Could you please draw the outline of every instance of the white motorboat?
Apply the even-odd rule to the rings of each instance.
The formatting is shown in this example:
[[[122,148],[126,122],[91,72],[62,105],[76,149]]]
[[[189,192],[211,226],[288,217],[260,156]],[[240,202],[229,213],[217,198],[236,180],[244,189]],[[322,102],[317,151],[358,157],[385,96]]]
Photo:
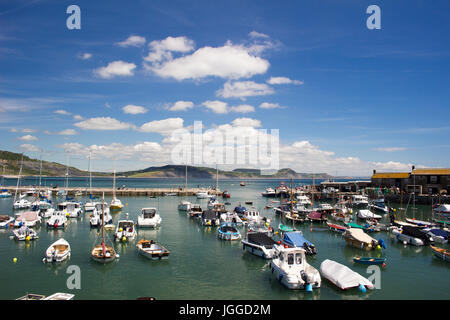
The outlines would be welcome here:
[[[18,229],[13,230],[14,238],[19,241],[27,241],[34,240],[39,238],[36,231],[26,226],[23,226]]]
[[[233,212],[225,212],[220,214],[220,220],[222,223],[231,222],[229,223],[234,223],[239,226],[243,225],[244,223],[238,215],[237,213]]]
[[[155,228],[160,226],[162,220],[156,208],[142,208],[141,211],[141,215],[138,216],[138,220],[137,223],[138,227],[143,228]]]
[[[381,219],[382,217],[382,216],[375,214],[372,211],[365,209],[361,210],[359,210],[357,216],[361,219]]]
[[[58,211],[60,211],[68,217],[71,218],[77,218],[81,217],[82,213],[82,210],[79,202],[64,202],[59,204],[58,205]]]
[[[129,241],[135,239],[136,235],[137,235],[134,223],[132,220],[119,220],[114,235],[115,241],[123,241],[121,242]]]
[[[262,193],[263,198],[264,197],[276,197],[276,192],[273,188],[269,187]]]
[[[425,228],[427,229],[422,229],[421,231],[428,234],[434,241],[435,243],[439,243],[444,244],[448,243],[448,241],[450,237],[450,232],[447,230],[445,230],[437,228]]]
[[[206,199],[210,197],[210,196],[207,191],[198,191],[196,195],[197,199]]]
[[[217,206],[215,205],[219,205],[220,204],[218,200],[215,198],[210,198],[210,199],[207,205],[207,209],[213,209]]]
[[[14,202],[13,207],[15,209],[26,209],[31,207],[31,202],[28,200],[23,198]]]
[[[354,206],[363,206],[368,205],[368,197],[364,195],[352,195],[351,202]]]
[[[192,204],[188,201],[182,201],[178,206],[178,210],[181,211],[190,211],[191,207]]]
[[[46,224],[48,228],[61,229],[66,227],[68,223],[67,213],[66,213],[63,211],[55,211],[49,219]]]
[[[188,213],[191,218],[201,218],[203,211],[203,210],[200,205],[194,204],[192,204],[190,209]]]
[[[53,262],[62,262],[70,258],[71,253],[71,249],[69,244],[65,239],[61,238],[48,247],[45,254],[44,262],[50,263]]]
[[[313,267],[307,263],[304,249],[300,248],[285,248],[281,246],[276,246],[276,251],[275,256],[270,263],[272,272],[277,279],[285,286],[289,289],[306,289],[307,291],[311,291],[315,288],[320,288],[321,284],[321,280],[320,273]]]
[[[328,203],[319,203],[319,208],[318,206],[317,210],[334,210],[334,208]]]
[[[268,234],[267,232],[248,232],[246,237],[241,241],[243,246],[243,250],[246,250],[252,254],[262,257],[264,259],[272,259],[275,254],[275,248],[277,244]]]
[[[26,189],[25,194],[26,196],[31,197],[35,195],[36,192],[37,194],[37,192],[35,188],[31,188],[27,190]]]
[[[14,221],[14,218],[7,215],[0,215],[0,228],[8,228],[13,221]]]
[[[89,201],[84,204],[84,211],[87,212],[93,212],[95,210],[95,206],[98,202],[93,201]]]
[[[41,217],[39,216],[38,211],[26,211],[21,214],[16,218],[14,223],[14,227],[20,227],[25,226],[30,227],[34,227],[42,221]]]
[[[307,206],[312,204],[311,201],[308,196],[307,196],[303,194],[304,195],[298,195],[296,196],[297,200],[297,203],[304,206]]]
[[[263,220],[263,216],[262,218],[259,212],[256,208],[253,207],[251,208],[245,212],[243,218],[241,219],[248,222],[246,223],[252,224],[250,223],[255,223],[257,224],[262,222]]]
[[[7,190],[9,189],[2,189],[0,192],[0,198],[7,198],[12,197],[12,194]]]
[[[50,203],[46,202],[45,203],[41,203],[39,206],[38,215],[45,219],[52,217],[51,216],[55,211],[55,210]]]
[[[113,220],[108,207],[105,203],[99,203],[101,202],[96,203],[95,208],[90,218],[90,226],[93,227],[99,227],[102,225],[102,221],[104,220],[105,225],[106,224],[111,224]],[[104,215],[104,219],[103,220],[103,215]]]
[[[416,246],[423,246],[435,243],[433,237],[426,233],[421,231],[420,227],[413,226],[415,227],[409,226],[404,226],[400,228],[396,228],[392,229],[392,233],[394,234],[396,239],[400,242]]]
[[[323,277],[327,279],[342,290],[345,290],[356,287],[365,293],[366,288],[373,289],[374,285],[370,281],[359,274],[353,271],[349,268],[339,263],[332,260],[326,259],[321,263],[320,267],[320,271]]]
[[[241,235],[235,224],[230,222],[224,222],[226,223],[222,223],[218,229],[218,235],[219,239],[231,241],[237,240],[241,239]]]
[[[140,254],[147,258],[154,260],[164,260],[169,258],[170,251],[161,245],[157,244],[152,240],[148,240],[142,239],[143,240],[139,240],[136,246],[137,247]]]

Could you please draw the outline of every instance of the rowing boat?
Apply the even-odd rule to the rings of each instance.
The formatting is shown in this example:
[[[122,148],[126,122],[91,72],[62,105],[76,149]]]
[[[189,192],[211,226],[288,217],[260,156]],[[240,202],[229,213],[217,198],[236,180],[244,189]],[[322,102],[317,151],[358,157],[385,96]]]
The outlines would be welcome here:
[[[385,264],[386,258],[378,258],[364,257],[360,257],[358,256],[353,258],[353,261],[356,263],[368,265],[381,265]]]
[[[450,261],[450,250],[433,246],[430,246],[432,250],[434,256],[441,259],[445,261]]]

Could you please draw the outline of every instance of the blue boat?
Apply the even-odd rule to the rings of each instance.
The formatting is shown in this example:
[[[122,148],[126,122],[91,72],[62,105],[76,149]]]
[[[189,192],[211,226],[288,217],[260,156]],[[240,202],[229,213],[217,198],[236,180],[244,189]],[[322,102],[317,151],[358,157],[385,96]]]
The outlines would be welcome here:
[[[303,248],[306,252],[307,255],[313,255],[317,253],[317,250],[314,244],[309,241],[305,238],[303,236],[301,232],[297,231],[292,231],[294,232],[285,232],[283,235],[282,243],[290,247],[296,247]]]
[[[361,257],[357,256],[359,257],[354,257],[353,260],[356,263],[368,265],[381,265],[385,264],[386,258],[377,258],[365,257]]]
[[[231,223],[228,222],[221,224],[218,230],[218,236],[220,239],[234,241],[232,240],[237,240],[241,239],[241,235],[238,229],[237,228],[235,223]]]

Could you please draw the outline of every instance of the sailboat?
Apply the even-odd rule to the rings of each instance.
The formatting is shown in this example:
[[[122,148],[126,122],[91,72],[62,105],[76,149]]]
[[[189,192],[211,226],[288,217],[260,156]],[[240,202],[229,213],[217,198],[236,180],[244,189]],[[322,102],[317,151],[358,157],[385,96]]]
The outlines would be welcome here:
[[[191,202],[184,200],[179,203],[178,208],[179,211],[184,211],[188,212],[191,208]],[[185,181],[184,190],[186,194],[187,182],[187,164],[185,170]]]
[[[29,200],[25,199],[24,198],[25,195],[19,195],[19,199],[17,199],[18,188],[19,188],[22,170],[23,164],[23,153],[22,155],[21,164],[17,181],[16,189],[14,197],[13,206],[14,209],[20,209],[29,208],[31,207],[31,203]]]
[[[111,201],[110,208],[110,210],[121,210],[123,207],[123,205],[120,200],[121,199],[117,199],[115,195],[115,188],[116,190],[115,181],[115,162],[114,160],[114,165],[113,182],[113,197]]]
[[[94,247],[91,252],[91,256],[94,261],[102,263],[106,263],[114,261],[115,259],[119,257],[119,255],[117,254],[112,246],[105,244],[104,223],[104,215],[105,217],[103,210],[104,200],[104,196],[103,194],[102,205],[102,222],[101,231],[102,229],[101,238],[101,243],[95,246]]]
[[[66,171],[65,178],[66,176],[64,189],[59,190],[57,194],[58,196],[62,197],[66,197],[68,193],[67,189],[68,187],[69,167],[68,156],[67,154],[66,157]]]

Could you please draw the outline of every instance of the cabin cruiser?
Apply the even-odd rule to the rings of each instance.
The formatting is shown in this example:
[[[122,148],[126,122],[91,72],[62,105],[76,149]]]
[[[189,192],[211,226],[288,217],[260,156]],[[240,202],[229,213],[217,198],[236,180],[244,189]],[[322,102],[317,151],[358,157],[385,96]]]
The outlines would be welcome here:
[[[178,206],[178,210],[181,211],[190,211],[191,207],[192,204],[188,201],[182,201]]]
[[[243,216],[242,220],[247,221],[247,223],[260,223],[263,219],[263,217],[261,217],[259,212],[256,208],[252,207],[251,209],[246,211]]]
[[[368,197],[364,195],[352,195],[351,200],[352,205],[357,207],[360,206],[364,206],[368,205]]]
[[[32,229],[24,225],[25,226],[22,226],[18,229],[16,229],[13,231],[14,237],[16,240],[21,241],[27,241],[34,240],[39,238],[35,230]]]
[[[439,243],[444,244],[448,243],[448,241],[450,237],[450,232],[442,229],[436,228],[425,228],[427,229],[422,229],[421,231],[427,234],[433,239],[435,243]]]
[[[43,261],[48,263],[55,262],[62,262],[70,258],[71,253],[71,249],[69,244],[65,239],[61,238],[48,247],[44,258]]]
[[[246,237],[241,241],[243,245],[243,250],[246,250],[252,254],[262,257],[264,259],[272,259],[275,254],[275,248],[277,244],[273,239],[273,238],[269,236],[268,232],[251,232],[249,231]]]
[[[216,212],[212,210],[207,210],[202,213],[202,218],[201,216],[203,226],[217,226],[220,224],[220,220],[217,212]]]
[[[232,241],[241,239],[241,235],[235,224],[230,222],[224,222],[226,223],[222,223],[218,229],[218,237],[223,240],[227,240]]]
[[[55,211],[55,210],[50,203],[47,202],[39,204],[38,213],[42,218],[46,219],[51,217]]]
[[[220,214],[220,220],[222,223],[231,222],[229,223],[234,223],[239,226],[243,225],[244,223],[238,215],[234,211],[233,213],[229,212],[224,212]]]
[[[265,197],[276,197],[276,192],[273,188],[269,187],[270,188],[266,188],[266,189],[263,193],[262,191],[262,196]]]
[[[240,205],[236,207],[235,207],[234,211],[232,212],[234,212],[242,219],[244,216],[247,210],[246,209],[246,208]]]
[[[29,197],[33,196],[37,193],[36,189],[32,188],[29,189],[25,191],[25,195]]]
[[[30,227],[34,227],[38,224],[40,224],[42,220],[37,211],[26,211],[21,214],[15,219],[14,223],[14,227],[20,227],[25,226]]]
[[[91,212],[95,210],[95,205],[100,202],[98,202],[94,201],[94,197],[93,199],[92,194],[90,194],[89,201],[84,204],[84,211],[87,212]]]
[[[282,243],[287,246],[290,247],[295,247],[302,248],[304,249],[306,254],[309,255],[313,255],[317,253],[317,250],[314,244],[309,241],[305,238],[304,237],[301,231],[294,231],[292,232],[286,232],[283,234]]]
[[[156,208],[142,208],[141,211],[141,215],[138,216],[138,220],[137,223],[138,227],[143,228],[141,227],[155,228],[159,226],[160,226],[162,220],[159,214],[158,213]]]
[[[215,205],[221,204],[215,199],[217,198],[210,198],[210,199],[207,205],[207,209],[212,209],[216,206]]]
[[[66,227],[68,223],[67,215],[68,214],[63,211],[55,211],[52,215],[47,222],[47,227],[56,229],[60,228],[64,228]]]
[[[15,209],[26,209],[31,207],[31,202],[28,200],[23,198],[14,202],[13,207]]]
[[[316,210],[326,211],[327,210],[334,210],[334,208],[328,203],[319,203],[319,205],[317,209]]]
[[[300,248],[285,248],[280,246],[276,246],[276,251],[275,256],[271,261],[271,270],[275,277],[285,286],[289,289],[306,289],[307,291],[311,291],[315,288],[319,288],[321,285],[321,280],[320,273],[313,267],[307,263],[304,249]]]
[[[91,227],[101,227],[103,218],[102,214],[104,214],[104,225],[111,224],[113,220],[108,207],[107,205],[99,202],[100,203],[96,203],[94,211],[91,215],[90,222]]]
[[[304,206],[307,206],[312,204],[311,201],[308,196],[307,196],[303,194],[304,195],[298,195],[296,196],[297,200],[297,203]]]
[[[115,241],[126,241],[135,239],[136,235],[137,235],[133,220],[119,220],[114,235]]]
[[[191,218],[201,218],[203,211],[203,210],[200,205],[194,204],[192,204],[190,209],[188,213]]]

